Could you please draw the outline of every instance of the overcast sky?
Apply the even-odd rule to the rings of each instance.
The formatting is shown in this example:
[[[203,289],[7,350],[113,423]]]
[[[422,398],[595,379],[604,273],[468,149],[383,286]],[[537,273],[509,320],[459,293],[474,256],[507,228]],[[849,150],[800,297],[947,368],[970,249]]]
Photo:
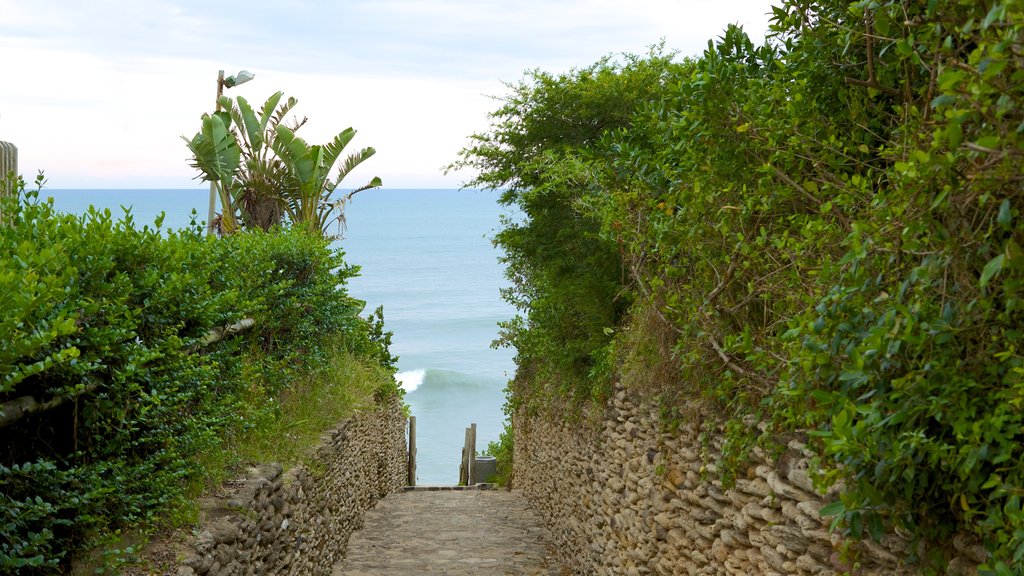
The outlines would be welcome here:
[[[589,65],[607,53],[642,53],[661,40],[684,55],[696,55],[730,23],[740,23],[757,42],[763,39],[772,0],[299,0],[270,2],[263,0],[0,0],[0,139],[18,146],[20,171],[29,179],[42,168],[52,188],[200,188],[181,137],[198,131],[200,114],[213,108],[218,68],[230,75],[244,68],[256,74],[255,80],[226,92],[258,105],[278,89],[300,101],[294,112],[310,119],[299,134],[312,143],[321,143],[350,125],[359,131],[350,148],[375,147],[378,154],[355,171],[345,183],[353,187],[377,174],[388,188],[458,187],[469,174],[443,174],[442,167],[454,160],[470,134],[487,129],[487,114],[498,106],[491,97],[506,94],[503,82],[516,82],[530,68],[558,72]]]

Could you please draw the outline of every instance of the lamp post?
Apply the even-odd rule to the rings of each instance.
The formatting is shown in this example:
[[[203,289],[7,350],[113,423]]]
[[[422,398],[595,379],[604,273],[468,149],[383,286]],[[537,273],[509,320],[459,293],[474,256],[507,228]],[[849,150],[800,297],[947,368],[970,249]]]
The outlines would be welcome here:
[[[220,111],[220,99],[225,88],[231,88],[245,83],[254,78],[254,74],[246,70],[239,71],[237,75],[229,76],[225,78],[223,69],[218,71],[215,111]],[[215,213],[216,199],[216,182],[211,180],[210,185],[209,207],[208,212],[207,229],[208,235],[213,234],[213,222]]]

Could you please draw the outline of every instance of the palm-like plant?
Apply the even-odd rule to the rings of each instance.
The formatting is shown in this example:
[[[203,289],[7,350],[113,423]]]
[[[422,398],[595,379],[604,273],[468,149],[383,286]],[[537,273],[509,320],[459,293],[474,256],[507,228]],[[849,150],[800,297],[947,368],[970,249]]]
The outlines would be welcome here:
[[[325,145],[310,145],[295,134],[305,123],[306,118],[285,126],[284,117],[298,103],[293,97],[282,103],[283,93],[279,92],[271,96],[257,113],[242,96],[236,101],[223,96],[219,103],[226,111],[203,116],[203,130],[191,140],[185,139],[194,156],[192,166],[201,171],[203,179],[216,183],[223,208],[221,232],[230,234],[239,228],[236,211],[240,211],[244,226],[268,229],[281,222],[285,213],[293,224],[327,236],[327,229],[332,222],[344,223],[344,207],[353,195],[360,191],[381,186],[381,178],[375,177],[368,183],[337,199],[332,197],[338,186],[353,169],[376,152],[369,146],[344,158],[334,181],[329,178],[331,171],[341,158],[344,149],[357,133],[352,127],[344,130]]]
[[[368,147],[347,156],[340,165],[336,179],[329,179],[331,170],[341,157],[345,147],[357,133],[351,127],[336,135],[330,143],[323,145],[310,145],[295,134],[294,129],[278,124],[271,146],[279,158],[283,160],[295,180],[285,196],[285,208],[292,222],[298,225],[307,226],[310,230],[328,236],[327,229],[333,221],[343,223],[345,203],[357,192],[382,185],[380,178],[375,177],[368,183],[337,199],[331,199],[338,186],[354,168],[375,154],[375,148]]]
[[[235,103],[230,98],[222,97],[220,104],[228,111],[239,131],[242,162],[233,195],[240,210],[244,224],[248,227],[258,227],[266,231],[281,222],[285,213],[283,195],[289,179],[288,169],[272,151],[269,144],[276,132],[276,128],[297,102],[293,97],[282,103],[283,92],[277,92],[268,99],[258,113],[240,95]],[[301,123],[292,128],[297,129]]]
[[[191,140],[182,136],[193,155],[192,166],[200,171],[202,180],[213,182],[223,207],[220,224],[220,229],[223,234],[230,234],[236,231],[239,226],[235,214],[234,205],[231,193],[240,162],[241,152],[236,138],[230,128],[231,116],[223,112],[217,112],[213,114],[204,114],[201,119],[201,130]]]

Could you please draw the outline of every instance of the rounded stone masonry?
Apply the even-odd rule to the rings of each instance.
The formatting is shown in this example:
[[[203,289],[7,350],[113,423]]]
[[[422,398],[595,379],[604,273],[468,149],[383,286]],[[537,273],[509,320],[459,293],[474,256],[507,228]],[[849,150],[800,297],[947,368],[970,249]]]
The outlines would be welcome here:
[[[402,490],[406,477],[405,419],[398,400],[377,409],[358,414],[324,436],[307,465],[284,471],[279,464],[266,464],[250,468],[244,476],[230,483],[232,489],[227,496],[201,501],[201,526],[191,544],[191,550],[178,569],[178,576],[216,576],[327,575],[342,557],[351,534],[361,527],[364,513],[387,495]]]
[[[914,555],[909,543],[895,534],[856,545],[857,566],[847,566],[840,551],[847,545],[839,534],[829,532],[829,521],[818,512],[836,497],[835,492],[817,493],[810,479],[809,464],[812,455],[800,441],[791,441],[780,458],[774,459],[755,446],[747,468],[732,488],[724,488],[713,463],[723,447],[724,432],[690,421],[670,433],[661,424],[657,402],[631,396],[620,388],[590,425],[567,424],[560,413],[544,414],[519,410],[513,414],[514,444],[513,489],[522,490],[547,525],[562,562],[577,575],[766,575],[833,576],[851,571],[859,575],[891,575],[919,573],[907,560]],[[953,541],[958,554],[948,574],[974,574],[985,552],[974,541],[963,538]]]

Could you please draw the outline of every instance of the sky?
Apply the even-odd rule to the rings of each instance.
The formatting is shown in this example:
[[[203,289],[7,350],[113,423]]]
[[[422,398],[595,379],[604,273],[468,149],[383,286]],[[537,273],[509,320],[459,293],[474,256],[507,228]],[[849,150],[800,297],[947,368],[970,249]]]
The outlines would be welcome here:
[[[257,106],[278,90],[299,100],[293,114],[309,118],[299,135],[313,144],[326,142],[349,126],[359,131],[349,148],[375,147],[377,154],[354,171],[341,187],[354,187],[378,175],[388,188],[457,188],[473,176],[465,171],[444,174],[444,167],[457,159],[471,134],[488,130],[488,115],[526,71],[536,69],[557,73],[589,65],[608,54],[642,54],[661,41],[681,55],[697,55],[730,24],[740,24],[759,43],[764,37],[772,0],[256,0],[0,0],[0,139],[18,146],[20,171],[29,181],[42,169],[51,188],[202,188],[182,138],[199,130],[201,114],[214,108],[218,69],[231,76],[243,68],[255,74],[254,80],[226,91]]]

